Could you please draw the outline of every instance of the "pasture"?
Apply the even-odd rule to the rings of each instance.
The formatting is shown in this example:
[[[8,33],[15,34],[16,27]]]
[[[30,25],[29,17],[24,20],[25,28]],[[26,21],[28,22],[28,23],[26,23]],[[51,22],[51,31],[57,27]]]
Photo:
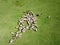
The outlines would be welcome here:
[[[0,0],[0,45],[60,45],[60,0]],[[24,13],[23,12],[27,10],[30,10],[34,12],[36,14],[40,13],[42,14],[38,17],[37,18],[38,31],[37,32],[33,31],[31,31],[29,30],[22,34],[24,35],[20,38],[19,38],[16,40],[11,44],[8,43],[10,38],[11,38],[12,35],[10,33],[12,30],[14,32],[18,30],[15,28],[17,25],[17,21],[20,17],[24,15]],[[51,16],[50,20],[48,17],[47,19],[47,16]]]

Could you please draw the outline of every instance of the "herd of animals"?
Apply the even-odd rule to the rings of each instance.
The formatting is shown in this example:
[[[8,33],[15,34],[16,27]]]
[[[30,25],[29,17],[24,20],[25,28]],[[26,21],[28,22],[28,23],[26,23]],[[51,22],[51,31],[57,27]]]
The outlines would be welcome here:
[[[35,14],[31,11],[25,11],[27,12],[23,12],[25,13],[22,17],[18,19],[18,26],[16,26],[17,31],[15,32],[9,32],[13,35],[12,36],[9,41],[9,43],[13,43],[15,39],[20,38],[22,35],[22,33],[28,31],[26,30],[30,30],[37,31],[38,30],[37,21],[37,20],[36,16],[40,16],[40,14],[35,15],[37,14]],[[50,19],[52,17],[48,16],[46,17]],[[26,22],[26,26],[25,23],[24,22]]]
[[[18,19],[18,26],[16,27],[18,30],[18,31],[14,33],[15,32],[9,32],[12,34],[12,38],[9,40],[9,44],[10,43],[14,42],[14,40],[22,36],[22,33],[28,30],[32,30],[37,31],[38,26],[36,24],[37,20],[36,22],[36,16],[40,16],[39,15],[35,15],[32,11],[28,11],[24,12],[25,14],[25,15]],[[25,25],[24,22],[28,23]]]

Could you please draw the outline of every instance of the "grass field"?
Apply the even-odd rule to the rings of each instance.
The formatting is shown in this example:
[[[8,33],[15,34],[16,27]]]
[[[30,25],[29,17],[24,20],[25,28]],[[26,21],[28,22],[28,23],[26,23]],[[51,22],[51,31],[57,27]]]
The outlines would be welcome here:
[[[0,0],[0,45],[60,45],[60,0]],[[16,40],[11,44],[8,43],[8,42],[11,37],[11,36],[10,32],[13,31],[14,32],[18,30],[14,28],[16,27],[15,26],[17,25],[17,21],[23,14],[24,16],[23,12],[27,10],[32,10],[35,14],[40,13],[42,13],[41,16],[37,17],[37,19],[38,31],[37,32],[33,31],[31,31],[29,30],[22,34],[24,35],[20,38]],[[51,16],[51,19],[48,19],[47,16]]]

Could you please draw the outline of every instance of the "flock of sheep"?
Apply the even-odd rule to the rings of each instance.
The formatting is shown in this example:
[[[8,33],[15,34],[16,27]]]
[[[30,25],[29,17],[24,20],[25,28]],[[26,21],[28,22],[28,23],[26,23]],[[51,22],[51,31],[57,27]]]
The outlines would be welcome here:
[[[14,40],[22,36],[22,33],[26,31],[27,30],[32,30],[37,31],[38,26],[36,24],[37,20],[36,22],[36,16],[41,16],[39,14],[35,15],[32,11],[28,11],[24,12],[26,14],[23,16],[19,19],[18,20],[18,26],[16,28],[19,30],[16,32],[9,32],[12,34],[12,38],[9,40],[9,44],[10,43],[14,42]],[[47,16],[48,19],[51,19],[51,16]],[[25,25],[24,22],[28,23]]]
[[[31,11],[30,11],[23,12],[26,14],[23,16],[19,19],[18,20],[18,26],[16,27],[18,30],[18,31],[14,33],[15,32],[9,32],[12,34],[12,38],[9,40],[9,44],[10,43],[14,42],[14,40],[22,36],[22,33],[26,31],[27,30],[32,30],[37,31],[37,27],[38,28],[36,24],[36,15]],[[28,23],[25,25],[24,22]],[[39,16],[38,14],[37,16]]]

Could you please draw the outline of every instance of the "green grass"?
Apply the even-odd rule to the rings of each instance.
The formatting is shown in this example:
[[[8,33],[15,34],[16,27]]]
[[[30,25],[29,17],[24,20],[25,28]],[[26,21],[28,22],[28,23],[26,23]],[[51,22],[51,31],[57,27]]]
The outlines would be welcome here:
[[[60,45],[60,0],[0,0],[0,45]],[[38,31],[37,32],[33,31],[31,31],[29,30],[22,34],[24,35],[20,38],[14,41],[14,43],[10,44],[8,42],[11,37],[11,36],[10,32],[13,31],[14,32],[18,30],[14,28],[16,27],[15,26],[17,25],[17,21],[23,14],[24,16],[23,12],[27,10],[31,10],[36,14],[38,13],[42,13],[40,17],[37,17],[37,19]],[[47,16],[51,16],[51,19],[48,19]]]

